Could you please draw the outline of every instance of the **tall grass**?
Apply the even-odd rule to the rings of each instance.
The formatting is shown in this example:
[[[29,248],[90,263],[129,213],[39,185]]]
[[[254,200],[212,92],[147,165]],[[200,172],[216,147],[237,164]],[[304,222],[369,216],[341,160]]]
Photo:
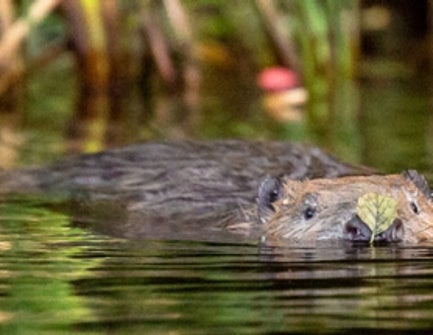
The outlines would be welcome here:
[[[109,109],[109,119],[119,125],[125,109],[120,95],[128,95],[131,86],[142,85],[146,103],[155,100],[149,95],[166,94],[166,100],[175,98],[183,107],[179,109],[181,113],[191,113],[195,124],[202,113],[200,105],[203,72],[207,68],[214,66],[228,72],[250,73],[248,79],[264,67],[279,64],[292,67],[300,73],[311,97],[307,122],[314,128],[326,133],[335,126],[334,121],[342,114],[351,113],[334,93],[344,86],[339,84],[352,78],[358,51],[359,0],[236,0],[229,2],[218,0],[187,0],[147,1],[129,0],[125,2],[117,0],[39,0],[31,2],[16,2],[7,0],[10,25],[1,31],[0,50],[0,65],[7,64],[26,52],[25,46],[28,30],[32,27],[32,34],[49,34],[49,29],[38,30],[34,24],[55,13],[56,5],[62,4],[60,12],[63,24],[70,35],[63,36],[63,53],[72,54],[76,60],[76,72],[81,83],[81,92],[73,120],[84,119],[102,109]],[[27,71],[22,71],[12,79],[6,76],[0,77],[0,95],[24,77]],[[25,26],[24,34],[13,27]],[[114,127],[104,126],[104,132],[110,132]],[[14,14],[23,12],[29,6],[28,12],[22,16]],[[97,101],[105,101],[96,109]],[[33,60],[25,58],[28,66]],[[99,142],[105,137],[98,134]],[[173,112],[167,109],[163,114]],[[39,14],[33,8],[39,9]]]

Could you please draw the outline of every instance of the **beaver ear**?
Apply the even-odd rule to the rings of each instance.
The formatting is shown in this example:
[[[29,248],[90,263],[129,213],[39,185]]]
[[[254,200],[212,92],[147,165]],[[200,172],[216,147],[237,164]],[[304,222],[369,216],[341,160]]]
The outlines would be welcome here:
[[[408,180],[412,182],[426,197],[426,198],[431,200],[433,198],[432,196],[432,192],[424,176],[420,174],[415,170],[411,169],[412,170],[406,170],[403,172],[403,176]]]
[[[267,176],[261,183],[258,190],[257,205],[258,211],[258,215],[261,222],[265,222],[272,214],[275,210],[272,204],[283,196],[283,184],[281,179],[276,177],[271,177]]]

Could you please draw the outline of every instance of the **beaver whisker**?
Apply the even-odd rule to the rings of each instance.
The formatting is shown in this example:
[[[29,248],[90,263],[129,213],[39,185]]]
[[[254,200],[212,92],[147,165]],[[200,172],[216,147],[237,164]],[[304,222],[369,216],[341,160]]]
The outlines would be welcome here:
[[[283,233],[283,238],[299,239],[299,240],[303,237],[301,236],[306,236],[311,229],[314,228],[315,225],[306,225],[300,224],[290,230],[289,231],[288,233],[284,234]],[[287,226],[284,228],[287,229]],[[299,238],[297,237],[300,236]]]
[[[429,224],[425,223],[426,227],[422,229],[419,229],[415,231],[415,235],[425,232],[429,231],[431,228],[432,227],[427,225]],[[433,238],[433,232],[430,232],[430,234]]]

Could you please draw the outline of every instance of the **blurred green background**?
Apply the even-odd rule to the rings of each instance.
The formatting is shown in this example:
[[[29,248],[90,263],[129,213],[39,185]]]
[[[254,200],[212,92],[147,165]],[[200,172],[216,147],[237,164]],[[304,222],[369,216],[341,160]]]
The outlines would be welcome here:
[[[432,52],[431,1],[339,0],[193,0],[124,0],[3,0],[0,5],[0,161],[3,168],[43,163],[72,152],[89,152],[146,140],[201,138],[230,138],[294,140],[317,145],[348,161],[370,165],[387,173],[411,167],[419,169],[431,178],[432,154],[430,96]],[[268,111],[268,104],[278,95],[258,87],[257,79],[262,70],[277,66],[288,68],[300,77],[300,86],[308,92],[308,100],[304,106],[288,106],[285,101],[283,108],[295,108],[296,118],[288,120],[278,116],[285,111]]]

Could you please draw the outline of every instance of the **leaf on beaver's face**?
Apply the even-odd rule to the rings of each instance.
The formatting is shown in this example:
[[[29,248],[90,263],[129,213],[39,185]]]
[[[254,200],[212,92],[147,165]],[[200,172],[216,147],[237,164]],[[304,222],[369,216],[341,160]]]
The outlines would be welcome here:
[[[375,236],[387,230],[392,224],[397,215],[397,201],[390,197],[371,192],[363,195],[358,200],[356,211],[359,217],[372,231],[370,242],[371,244],[373,241]]]

